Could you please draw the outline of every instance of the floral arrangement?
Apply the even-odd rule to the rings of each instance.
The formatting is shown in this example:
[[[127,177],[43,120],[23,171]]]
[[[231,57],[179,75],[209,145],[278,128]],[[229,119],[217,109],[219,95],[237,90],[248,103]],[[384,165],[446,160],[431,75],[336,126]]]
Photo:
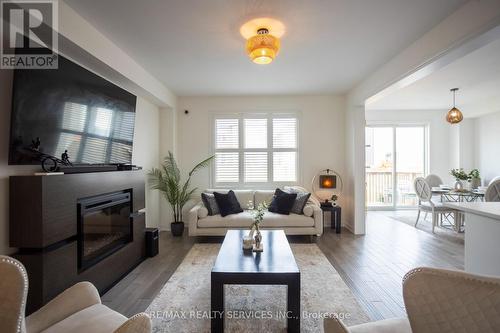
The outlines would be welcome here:
[[[466,173],[463,168],[459,168],[461,169],[452,169],[450,172],[451,175],[457,180],[464,180],[464,181],[469,179],[469,174]]]
[[[265,212],[268,210],[268,205],[266,202],[262,202],[264,203],[261,203],[253,210],[251,214],[252,214],[254,222],[252,223],[251,228],[253,230],[259,231],[259,227],[261,223],[263,220]]]
[[[470,171],[469,175],[469,179],[479,179],[480,177],[480,173],[478,169],[474,169]]]

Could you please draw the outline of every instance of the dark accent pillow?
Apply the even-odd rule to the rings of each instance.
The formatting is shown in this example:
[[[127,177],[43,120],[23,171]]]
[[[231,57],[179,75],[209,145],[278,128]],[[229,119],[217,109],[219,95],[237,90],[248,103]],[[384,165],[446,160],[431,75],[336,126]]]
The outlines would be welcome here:
[[[297,195],[296,193],[289,193],[285,192],[278,188],[277,188],[274,195],[273,199],[268,209],[271,213],[272,212],[285,215],[289,215],[292,208],[296,199]]]
[[[303,193],[296,193],[297,195],[295,201],[291,210],[291,213],[298,214],[300,215],[303,214],[303,210],[310,197],[311,193],[305,193],[301,192]]]
[[[222,217],[229,215],[244,212],[240,205],[233,191],[231,190],[226,194],[214,192],[214,196],[220,213]]]
[[[219,210],[214,194],[210,193],[202,193],[201,196],[204,205],[207,209],[208,211],[208,215],[211,216],[216,215],[220,213]]]

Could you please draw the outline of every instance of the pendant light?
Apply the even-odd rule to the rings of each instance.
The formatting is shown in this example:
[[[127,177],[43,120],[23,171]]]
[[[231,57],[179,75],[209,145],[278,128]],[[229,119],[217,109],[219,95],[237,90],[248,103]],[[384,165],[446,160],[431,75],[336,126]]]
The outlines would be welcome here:
[[[451,124],[455,124],[460,123],[463,119],[463,115],[461,111],[457,108],[456,109],[455,100],[455,95],[459,88],[453,88],[449,90],[453,93],[453,108],[449,110],[446,116],[446,120]]]
[[[262,65],[270,64],[276,57],[280,49],[280,39],[285,32],[285,27],[283,23],[278,20],[271,18],[264,17],[253,19],[243,24],[240,29],[240,33],[246,40],[246,51],[251,61],[257,64]]]

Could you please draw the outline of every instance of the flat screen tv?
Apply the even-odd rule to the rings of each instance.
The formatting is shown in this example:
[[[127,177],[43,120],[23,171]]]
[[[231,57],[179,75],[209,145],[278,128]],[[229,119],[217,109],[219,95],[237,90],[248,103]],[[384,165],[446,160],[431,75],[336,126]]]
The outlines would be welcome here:
[[[59,69],[20,69],[14,71],[9,156],[9,165],[39,164],[41,155],[47,154],[59,159],[66,150],[70,161],[73,165],[84,164],[92,164],[131,163],[135,118],[136,96],[63,57],[59,55]]]

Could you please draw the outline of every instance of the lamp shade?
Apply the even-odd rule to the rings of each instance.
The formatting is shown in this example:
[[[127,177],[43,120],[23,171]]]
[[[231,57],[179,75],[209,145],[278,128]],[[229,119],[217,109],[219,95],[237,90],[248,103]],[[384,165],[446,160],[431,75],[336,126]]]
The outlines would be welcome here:
[[[331,169],[325,169],[320,171],[313,177],[312,184],[312,190],[314,195],[321,200],[330,200],[333,195],[341,195],[343,188],[343,184],[342,179],[338,173]]]
[[[275,58],[278,53],[280,46],[280,42],[278,38],[272,35],[270,35],[268,29],[260,29],[256,35],[252,37],[247,40],[246,49],[248,55],[253,62],[259,64],[268,64],[272,62]]]
[[[337,186],[337,176],[335,175],[320,175],[319,180],[319,188],[324,189],[335,189]]]

